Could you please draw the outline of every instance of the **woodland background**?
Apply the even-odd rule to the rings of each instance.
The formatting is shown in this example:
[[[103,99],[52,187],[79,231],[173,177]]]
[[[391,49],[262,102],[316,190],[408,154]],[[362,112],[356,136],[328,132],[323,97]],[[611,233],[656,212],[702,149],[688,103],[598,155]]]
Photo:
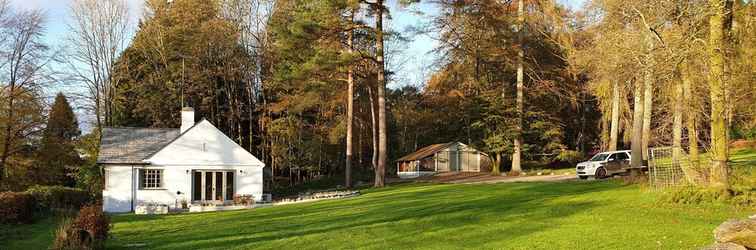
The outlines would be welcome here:
[[[181,107],[189,106],[265,163],[268,191],[318,183],[350,185],[359,181],[384,186],[384,177],[395,172],[393,160],[428,144],[457,141],[472,145],[494,156],[498,171],[518,172],[530,165],[565,166],[601,150],[632,149],[636,166],[647,157],[648,147],[671,146],[692,156],[707,152],[713,163],[698,173],[715,186],[727,186],[727,149],[730,141],[756,138],[756,93],[754,55],[754,4],[750,1],[646,1],[592,0],[575,12],[552,1],[500,0],[425,0],[440,10],[427,23],[410,30],[383,29],[384,20],[392,16],[383,0],[146,0],[144,16],[136,23],[129,22],[127,4],[120,0],[75,0],[71,6],[72,19],[66,39],[50,45],[41,40],[48,22],[42,11],[15,9],[5,0],[0,3],[0,189],[21,190],[35,184],[79,186],[98,194],[101,185],[100,168],[94,164],[101,127],[179,127]],[[386,89],[386,85],[403,67],[396,57],[402,43],[421,35],[431,36],[440,45],[433,51],[439,55],[427,82]],[[92,133],[81,134],[74,110],[78,108],[94,116]],[[51,100],[44,93],[62,86],[78,90]],[[407,8],[419,2],[406,0],[399,3]],[[67,98],[83,104],[72,108]]]

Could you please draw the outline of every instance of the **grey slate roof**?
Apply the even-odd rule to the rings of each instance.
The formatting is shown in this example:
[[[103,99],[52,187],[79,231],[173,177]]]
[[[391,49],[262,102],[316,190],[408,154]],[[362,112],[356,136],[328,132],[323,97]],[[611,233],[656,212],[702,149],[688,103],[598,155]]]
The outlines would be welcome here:
[[[98,164],[145,164],[141,161],[159,150],[171,142],[180,135],[180,130],[176,128],[169,129],[155,128],[103,128],[100,149],[97,161]]]
[[[445,143],[433,144],[422,148],[414,152],[400,158],[396,160],[397,162],[408,161],[412,161],[419,160],[432,155],[439,151],[440,151],[456,143],[457,142],[448,142],[450,143]]]

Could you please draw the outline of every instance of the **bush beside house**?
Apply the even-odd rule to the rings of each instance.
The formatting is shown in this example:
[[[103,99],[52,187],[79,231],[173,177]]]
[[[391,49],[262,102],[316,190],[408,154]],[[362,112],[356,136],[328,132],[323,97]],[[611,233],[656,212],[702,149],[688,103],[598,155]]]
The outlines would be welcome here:
[[[72,220],[68,219],[61,224],[56,232],[56,236],[53,245],[52,249],[104,249],[105,243],[110,227],[110,219],[108,215],[104,213],[101,205],[89,205],[81,208],[77,217]]]

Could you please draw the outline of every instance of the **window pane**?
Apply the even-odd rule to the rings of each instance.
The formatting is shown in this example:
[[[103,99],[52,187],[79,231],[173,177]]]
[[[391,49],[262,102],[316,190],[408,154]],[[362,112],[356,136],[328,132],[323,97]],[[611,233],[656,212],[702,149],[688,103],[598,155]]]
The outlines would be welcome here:
[[[226,200],[233,200],[234,192],[234,172],[226,172],[226,176],[227,180],[226,185]]]
[[[223,200],[223,196],[222,194],[223,190],[222,185],[223,187],[223,172],[215,172],[216,185],[215,188],[215,195],[214,199],[217,200]]]
[[[213,193],[212,190],[212,176],[213,172],[205,172],[205,200],[212,200]]]
[[[144,169],[140,171],[140,187],[145,188],[161,188],[162,186],[162,170],[158,169]]]
[[[138,180],[139,182],[139,186],[140,188],[144,188],[145,186],[144,180],[145,178],[145,171],[141,169],[140,169],[138,170],[137,171],[139,176]]]
[[[201,198],[201,172],[193,172],[193,195],[192,200],[200,200]]]

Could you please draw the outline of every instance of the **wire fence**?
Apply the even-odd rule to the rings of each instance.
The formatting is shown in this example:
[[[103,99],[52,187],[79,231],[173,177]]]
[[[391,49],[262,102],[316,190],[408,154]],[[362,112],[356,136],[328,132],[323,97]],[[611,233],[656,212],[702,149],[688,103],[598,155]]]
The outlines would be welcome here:
[[[658,190],[673,187],[695,184],[705,183],[707,178],[707,174],[701,166],[706,166],[705,158],[698,157],[697,159],[691,159],[689,155],[681,148],[669,147],[657,147],[649,149],[649,174],[649,183],[651,187]]]

